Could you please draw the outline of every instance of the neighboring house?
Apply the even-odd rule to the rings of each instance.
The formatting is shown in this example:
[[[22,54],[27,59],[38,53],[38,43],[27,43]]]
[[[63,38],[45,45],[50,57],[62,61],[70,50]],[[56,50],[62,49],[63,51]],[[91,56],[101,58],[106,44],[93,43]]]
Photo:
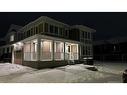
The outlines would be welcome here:
[[[11,40],[6,41],[6,45],[2,46],[1,48],[5,47],[6,46],[13,47],[11,48],[12,58],[12,63],[20,64],[30,66],[36,68],[41,68],[59,66],[66,65],[70,63],[70,62],[79,63],[80,59],[81,59],[84,57],[93,57],[92,35],[95,31],[95,30],[85,26],[81,25],[75,25],[71,26],[67,24],[60,22],[51,18],[45,16],[41,16],[41,17],[31,22],[23,27],[20,27],[20,29],[15,31],[13,30],[15,29],[9,29],[9,31],[13,31],[14,32],[8,32],[7,36],[4,38]]]
[[[127,46],[127,37],[118,37],[120,38],[115,38],[107,40],[98,41],[94,42],[94,58],[95,60],[106,61],[114,61],[127,62],[127,48],[126,50]]]
[[[10,24],[10,27],[5,37],[3,38],[1,38],[0,43],[0,60],[8,61],[8,59],[11,63],[12,55],[13,45],[11,44],[13,44],[19,40],[21,40],[17,37],[20,37],[18,35],[18,33],[19,35],[18,30],[22,28],[21,26],[16,25],[12,24],[11,26]]]

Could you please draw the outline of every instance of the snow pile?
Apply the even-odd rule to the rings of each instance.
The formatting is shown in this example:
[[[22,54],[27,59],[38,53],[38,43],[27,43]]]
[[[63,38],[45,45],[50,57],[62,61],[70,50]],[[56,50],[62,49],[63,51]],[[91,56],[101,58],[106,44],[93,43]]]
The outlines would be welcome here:
[[[56,69],[41,70],[29,73],[24,74],[13,79],[8,82],[23,82],[27,83],[25,82],[29,83],[27,82],[33,83],[33,82],[37,83],[35,82],[40,83],[71,83],[84,82],[88,82],[96,80],[100,78],[110,77],[108,76],[110,75],[106,75],[102,73],[98,72],[91,71],[86,69],[86,67],[89,67],[82,64],[78,64],[76,65],[71,65],[55,68]]]
[[[115,66],[117,65],[114,65],[114,66],[107,64],[109,65],[96,65],[98,71],[92,71],[85,68],[89,67],[93,67],[89,65],[80,64],[70,65],[59,67],[52,69],[47,69],[37,70],[27,67],[19,65],[6,63],[7,64],[0,64],[0,82],[4,82],[25,83],[79,83],[83,82],[88,83],[90,82],[97,83],[103,82],[101,83],[108,82],[121,82],[121,75],[119,74],[126,66],[119,67],[122,65]],[[3,75],[9,75],[7,76],[1,76]]]
[[[39,70],[39,72],[37,71],[36,73],[36,71],[32,73],[28,73],[16,78],[13,79],[9,82],[19,82],[22,83],[20,82],[31,83],[35,83],[33,82],[38,83],[42,83],[40,82],[45,83],[52,83],[65,82],[66,81],[68,76],[72,76],[72,74],[70,73],[55,69],[51,70],[45,71],[42,70]]]
[[[61,67],[56,68],[62,70],[63,70],[67,72],[68,71],[73,72],[77,71],[75,72],[80,71],[80,72],[86,70],[87,70],[85,66],[82,64],[76,64],[74,65],[69,65]]]
[[[68,82],[73,82],[74,84],[74,82],[78,83],[79,81],[79,83],[84,82],[82,83],[87,82],[93,82],[101,78],[106,78],[110,76],[110,75],[95,71],[92,71],[85,68],[90,67],[94,67],[90,65],[77,64],[79,65],[77,65],[68,67],[64,70],[67,72],[70,72],[74,74],[72,76],[68,76],[71,78],[67,78],[69,79],[65,81]]]
[[[32,69],[32,68],[20,65],[8,63],[0,63],[0,77],[3,76],[17,73],[23,73],[32,71],[35,69]]]

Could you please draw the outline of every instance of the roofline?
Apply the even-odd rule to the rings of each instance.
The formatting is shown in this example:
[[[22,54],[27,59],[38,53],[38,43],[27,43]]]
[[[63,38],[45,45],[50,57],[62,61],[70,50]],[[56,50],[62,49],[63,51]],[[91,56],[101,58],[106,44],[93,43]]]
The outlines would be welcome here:
[[[47,16],[42,16],[30,22],[24,26],[19,30],[21,30],[34,23],[40,20],[46,20],[47,19],[60,24],[65,25],[65,26],[69,27],[71,26],[67,24],[54,19]]]
[[[22,42],[23,42],[34,39],[38,37],[46,39],[47,38],[52,39],[50,40],[56,39],[56,41],[61,41],[66,42],[64,41],[75,43],[80,44],[81,42],[68,39],[61,38],[57,37],[55,37],[44,35],[37,34],[32,36],[31,36],[20,41],[19,41],[15,43]]]
[[[72,28],[78,28],[82,30],[88,30],[92,32],[96,32],[96,30],[86,26],[82,25],[73,25]]]

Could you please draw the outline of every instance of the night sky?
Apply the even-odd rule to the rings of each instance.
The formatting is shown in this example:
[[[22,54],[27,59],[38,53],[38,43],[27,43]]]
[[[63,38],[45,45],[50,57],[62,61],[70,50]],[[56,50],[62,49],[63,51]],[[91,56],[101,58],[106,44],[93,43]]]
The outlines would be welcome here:
[[[93,12],[73,12],[57,12],[59,13],[51,12],[45,12],[47,13],[41,12],[42,13],[36,12],[31,12],[33,13],[28,12],[24,13],[25,12],[9,12],[11,13],[6,12],[2,13],[1,11],[0,16],[0,38],[4,36],[8,30],[10,25],[13,24],[15,24],[23,26],[32,21],[36,19],[41,16],[47,16],[55,19],[68,24],[72,25],[76,24],[80,24],[85,25],[92,28],[96,30],[95,37],[93,37],[97,40],[99,40],[108,39],[114,37],[120,37],[127,36],[127,13],[123,13],[121,12],[117,13],[111,12],[112,13],[104,12],[106,13],[100,12],[101,13]]]

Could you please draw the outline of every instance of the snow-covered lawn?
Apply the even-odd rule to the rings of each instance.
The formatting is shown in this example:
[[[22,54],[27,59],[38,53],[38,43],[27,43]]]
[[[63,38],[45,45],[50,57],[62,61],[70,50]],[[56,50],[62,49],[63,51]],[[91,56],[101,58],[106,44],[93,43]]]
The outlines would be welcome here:
[[[79,65],[71,65],[60,67],[53,69],[44,69],[28,73],[24,74],[20,76],[18,76],[8,81],[9,82],[28,82],[26,83],[31,82],[29,83],[33,82],[52,83],[67,83],[74,82],[72,83],[79,82],[90,82],[92,80],[102,78],[108,77],[108,75],[104,75],[103,73],[91,71],[86,69],[87,66],[88,68],[87,64],[86,66],[82,64],[77,64]]]
[[[7,64],[0,64],[0,82],[4,82],[23,83],[21,82],[26,83],[79,83],[84,82],[82,83],[93,82],[121,82],[121,76],[123,68],[117,68],[120,66],[116,66],[116,68],[109,65],[108,67],[107,64],[104,68],[104,63],[100,65],[96,64],[95,64],[98,69],[98,71],[91,71],[85,68],[89,67],[89,65],[78,64],[74,65],[70,65],[59,67],[52,69],[48,69],[36,70],[32,68],[24,66],[13,64],[5,63]],[[123,67],[125,68],[124,65]]]
[[[0,77],[3,76],[12,74],[21,73],[31,72],[31,71],[35,70],[35,69],[28,67],[15,64],[5,63],[0,63]]]
[[[116,62],[118,63],[106,62],[100,62],[96,61],[98,62],[94,62],[96,67],[100,70],[99,71],[110,73],[115,74],[122,74],[125,69],[127,69],[127,63],[120,63]]]

